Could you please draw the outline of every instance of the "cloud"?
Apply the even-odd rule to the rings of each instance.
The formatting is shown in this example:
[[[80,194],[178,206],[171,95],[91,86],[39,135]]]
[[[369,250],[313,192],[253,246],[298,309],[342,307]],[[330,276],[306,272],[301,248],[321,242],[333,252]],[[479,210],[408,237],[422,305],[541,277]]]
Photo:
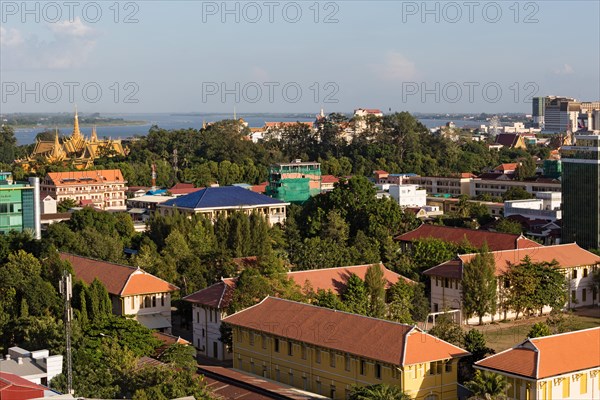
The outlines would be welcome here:
[[[370,66],[372,70],[385,80],[403,81],[416,78],[418,74],[415,64],[401,53],[394,51],[389,51],[386,55],[383,63],[379,64],[371,64]]]
[[[559,75],[570,75],[574,73],[575,72],[572,66],[568,64],[565,63],[562,67],[559,68],[554,70],[554,74]]]
[[[19,30],[13,28],[7,29],[3,27],[0,27],[0,47],[15,47],[21,45],[24,41],[24,40]]]
[[[64,37],[83,38],[91,36],[94,30],[89,26],[85,25],[82,21],[80,17],[76,17],[73,21],[67,21],[69,20],[61,21],[56,23],[50,24],[49,29],[58,37]]]
[[[48,24],[47,29],[52,33],[40,40],[36,34],[26,35],[18,29],[12,29],[0,28],[0,50],[2,54],[2,68],[6,70],[35,70],[44,69],[57,70],[74,68],[84,66],[90,58],[96,45],[97,32],[78,17],[71,21],[64,21]]]

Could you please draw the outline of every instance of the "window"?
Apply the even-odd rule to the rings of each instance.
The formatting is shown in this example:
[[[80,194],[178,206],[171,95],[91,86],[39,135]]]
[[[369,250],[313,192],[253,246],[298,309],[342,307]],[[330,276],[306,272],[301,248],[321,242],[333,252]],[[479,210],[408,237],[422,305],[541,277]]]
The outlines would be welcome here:
[[[289,385],[292,386],[294,385],[293,372],[294,371],[290,370],[289,375]]]
[[[132,309],[135,308],[135,296],[132,296],[131,299],[131,307]]]
[[[276,338],[274,340],[274,350],[275,352],[279,352],[279,340],[280,339]]]
[[[346,371],[350,371],[351,369],[351,358],[347,353],[345,356],[345,369]]]
[[[441,374],[442,372],[442,363],[443,362],[439,361],[435,363],[436,365],[436,374]]]
[[[336,392],[336,387],[335,385],[331,385],[330,388],[330,395],[329,397],[333,399],[335,398]]]
[[[165,304],[165,300],[166,294],[162,294],[161,299],[161,306],[163,306],[164,308]]]
[[[576,279],[577,277],[577,270],[575,269],[573,269],[572,274],[572,279]]]
[[[203,327],[202,332],[202,337],[205,337],[205,330]]]
[[[439,307],[438,303],[434,303],[434,312],[438,312],[439,311]]]
[[[150,296],[145,296],[144,301],[144,307],[146,308],[150,308],[151,306],[151,301],[152,301]]]
[[[587,294],[585,287],[583,290],[582,288],[582,302],[586,302]]]
[[[303,390],[308,391],[308,381],[306,376],[304,376],[302,377],[303,385]]]
[[[239,340],[237,340],[240,344],[242,341],[242,337],[243,333],[241,329],[239,328],[236,329],[237,335],[237,339]]]
[[[156,307],[157,305],[157,301],[156,296],[152,296],[152,307]]]
[[[448,278],[444,278],[444,286],[445,288],[449,288],[449,280]]]
[[[435,279],[435,283],[436,287],[439,286],[439,279],[437,276]]]
[[[360,374],[362,375],[366,375],[366,364],[365,360],[360,359]]]
[[[213,317],[212,312],[212,310],[208,310],[209,316],[209,321],[212,322],[213,320],[212,315]]]
[[[265,335],[261,335],[261,339],[262,349],[266,349],[267,347],[267,339]]]
[[[305,344],[302,344],[301,347],[301,356],[303,360],[306,360],[307,356],[307,348]]]
[[[585,268],[583,270],[583,276],[584,278],[588,276],[588,270],[589,269]]]
[[[375,365],[375,376],[377,379],[381,379],[381,365],[377,363]]]
[[[293,343],[290,341],[288,341],[288,347],[287,345],[288,351],[288,356],[292,356],[293,354]]]
[[[196,322],[200,322],[199,311],[196,311]]]
[[[336,364],[336,354],[334,352],[330,351],[329,355],[330,363],[330,367],[335,368]]]
[[[254,334],[253,332],[249,332],[249,344],[252,346],[254,346]]]
[[[452,372],[452,361],[450,360],[445,363],[445,372],[448,373]]]
[[[431,375],[435,375],[436,369],[435,362],[431,362],[430,365],[429,374]]]
[[[321,394],[321,383],[318,377],[317,376],[316,385],[316,392],[317,394]]]
[[[321,351],[319,349],[315,349],[316,363],[321,363]]]

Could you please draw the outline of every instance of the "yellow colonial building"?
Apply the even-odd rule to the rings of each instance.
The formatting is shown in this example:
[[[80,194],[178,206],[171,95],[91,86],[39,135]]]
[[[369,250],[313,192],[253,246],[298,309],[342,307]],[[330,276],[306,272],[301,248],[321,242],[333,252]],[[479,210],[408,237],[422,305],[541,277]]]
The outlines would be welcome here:
[[[225,318],[223,322],[232,326],[234,368],[280,382],[304,390],[336,399],[346,399],[354,385],[365,386],[383,383],[398,386],[412,398],[420,400],[448,400],[457,398],[457,362],[460,357],[470,355],[466,351],[428,334],[413,326],[348,313],[272,297],[267,297],[258,304]]]
[[[93,161],[97,158],[104,156],[126,155],[128,150],[122,146],[121,140],[103,139],[98,139],[95,126],[89,139],[84,136],[80,131],[77,111],[75,111],[73,131],[70,137],[63,139],[61,143],[56,132],[55,140],[49,141],[38,140],[31,155],[27,158],[14,161],[19,165],[23,167],[26,171],[34,171],[38,165],[62,163],[69,163],[77,169],[81,170],[89,168],[93,165]]]
[[[494,372],[506,377],[510,386],[506,392],[507,399],[523,400],[548,400],[575,399],[580,400],[600,398],[600,327],[543,337],[528,339],[514,347],[510,349],[484,359],[475,363],[475,368]]]

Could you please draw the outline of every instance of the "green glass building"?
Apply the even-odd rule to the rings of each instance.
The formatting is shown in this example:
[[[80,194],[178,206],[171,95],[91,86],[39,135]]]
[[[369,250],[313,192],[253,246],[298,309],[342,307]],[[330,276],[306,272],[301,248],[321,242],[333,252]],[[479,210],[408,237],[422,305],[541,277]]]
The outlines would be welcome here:
[[[563,210],[562,243],[569,243],[575,242],[583,248],[600,248],[600,135],[586,134],[582,135],[575,135],[575,146],[565,146],[561,149],[562,171],[562,194]]]
[[[0,234],[7,234],[11,231],[17,231],[21,232],[27,230],[32,232],[34,238],[41,239],[41,212],[40,201],[39,178],[30,178],[28,183],[14,183],[9,172],[0,172]]]

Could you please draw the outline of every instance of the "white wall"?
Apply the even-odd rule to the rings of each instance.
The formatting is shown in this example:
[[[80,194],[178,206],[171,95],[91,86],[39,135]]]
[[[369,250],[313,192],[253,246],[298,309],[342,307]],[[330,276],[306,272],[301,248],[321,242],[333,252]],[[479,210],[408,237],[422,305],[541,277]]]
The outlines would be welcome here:
[[[193,344],[198,350],[198,354],[205,356],[222,360],[232,359],[232,353],[227,352],[224,345],[219,339],[221,335],[220,331],[221,321],[226,315],[224,311],[210,307],[194,304],[192,308],[193,328]],[[215,342],[217,353],[215,357]]]
[[[401,207],[424,207],[426,204],[426,196],[427,198],[426,190],[422,189],[418,189],[418,185],[390,185],[389,190],[390,196],[398,202]]]

